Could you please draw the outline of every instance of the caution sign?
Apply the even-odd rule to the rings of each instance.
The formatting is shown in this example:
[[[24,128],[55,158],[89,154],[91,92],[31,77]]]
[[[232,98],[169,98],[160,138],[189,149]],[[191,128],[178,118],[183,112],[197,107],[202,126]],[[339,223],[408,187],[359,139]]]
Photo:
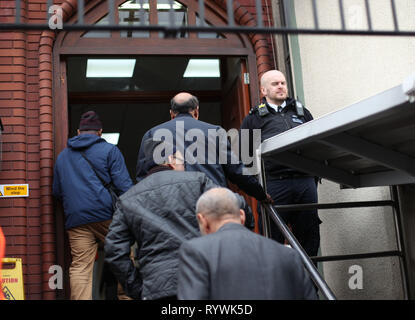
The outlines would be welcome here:
[[[28,197],[29,195],[29,185],[27,184],[9,184],[7,185],[0,185],[0,197]]]
[[[2,276],[2,289],[5,300],[24,300],[24,288],[23,284],[22,261],[20,258],[2,258],[3,265],[3,269],[1,270]]]

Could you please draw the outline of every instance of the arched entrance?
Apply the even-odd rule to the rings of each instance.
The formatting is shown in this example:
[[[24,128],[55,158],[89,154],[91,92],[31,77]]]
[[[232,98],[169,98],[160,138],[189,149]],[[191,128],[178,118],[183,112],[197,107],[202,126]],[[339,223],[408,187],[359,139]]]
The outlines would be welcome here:
[[[121,135],[119,146],[125,157],[133,179],[136,157],[142,134],[153,125],[168,120],[168,102],[174,94],[180,91],[189,91],[199,97],[201,108],[201,120],[218,123],[226,129],[238,128],[249,107],[258,100],[257,59],[262,50],[257,41],[245,35],[227,34],[204,34],[192,33],[175,35],[175,37],[166,39],[156,31],[127,32],[117,31],[95,33],[97,32],[58,33],[53,48],[53,86],[54,152],[55,158],[66,146],[67,139],[74,134],[79,116],[86,109],[96,108],[104,121],[104,130],[116,126],[115,121],[123,121],[117,130],[124,130],[124,139]],[[120,60],[135,60],[135,70],[129,79],[112,78],[89,81],[86,73],[89,60],[101,60],[105,58],[111,61]],[[118,9],[115,19],[116,23],[147,23],[152,24],[163,23],[166,18],[162,7],[169,1],[155,0],[143,1],[147,6],[144,14],[137,19],[137,14],[132,10],[126,10],[126,5],[131,1],[119,0],[114,2]],[[183,71],[192,59],[201,60],[218,60],[220,76],[215,79],[204,79],[197,77],[191,81],[185,79]],[[182,0],[176,3],[175,13],[178,23],[187,23],[194,25],[201,22],[197,14],[198,0]],[[107,2],[91,0],[85,7],[85,22],[89,24],[105,23],[108,12]],[[205,23],[218,26],[227,24],[226,11],[214,1],[206,1]],[[59,264],[66,265],[68,252],[64,250],[63,215],[61,211],[57,216],[57,258]],[[203,118],[205,105],[211,108],[205,115],[217,114],[213,119]],[[126,124],[128,119],[137,121]],[[68,20],[76,21],[76,15]],[[136,72],[140,67],[143,73]],[[180,66],[183,72],[177,72]],[[177,85],[180,79],[181,85]]]
[[[69,131],[66,123],[68,118],[68,110],[67,63],[68,57],[79,56],[109,57],[148,56],[158,56],[219,57],[242,58],[241,73],[250,75],[245,80],[250,83],[246,87],[243,101],[250,97],[241,115],[243,116],[247,113],[249,106],[258,100],[258,74],[269,68],[264,58],[264,40],[255,36],[250,38],[246,35],[225,34],[220,37],[191,33],[171,39],[164,39],[156,32],[149,32],[144,35],[128,35],[124,32],[112,31],[95,37],[82,32],[59,33],[53,47],[54,90],[53,94],[54,100],[54,121],[60,128],[59,132],[55,132],[55,156],[65,147]],[[105,23],[105,18],[108,12],[107,2],[99,1],[89,1],[85,8],[85,22],[89,24],[100,23]],[[218,26],[227,24],[226,11],[213,0],[206,2],[205,23]],[[187,22],[194,25],[198,23],[198,2],[194,0],[183,0],[178,2],[187,8]],[[157,0],[148,0],[148,22],[156,25],[163,12],[156,9],[152,11],[151,8],[157,8]],[[240,12],[241,20],[251,22],[249,13],[240,9],[235,12]],[[119,8],[129,1],[119,0],[114,3]],[[120,23],[120,15],[116,15],[115,20]],[[76,14],[68,22],[76,21]],[[123,20],[135,20],[132,18]]]

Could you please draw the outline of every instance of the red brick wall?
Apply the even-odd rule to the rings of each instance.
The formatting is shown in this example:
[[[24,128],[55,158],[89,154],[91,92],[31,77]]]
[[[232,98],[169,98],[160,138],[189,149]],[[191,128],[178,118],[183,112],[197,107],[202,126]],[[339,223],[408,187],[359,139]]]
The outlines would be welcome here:
[[[0,175],[0,184],[6,184],[29,183],[30,197],[26,198],[0,198],[0,225],[3,229],[6,239],[6,256],[22,258],[23,266],[25,295],[27,299],[37,299],[54,298],[49,294],[45,293],[47,285],[47,271],[41,261],[52,249],[45,239],[46,235],[42,233],[42,223],[46,222],[44,216],[42,220],[42,190],[41,172],[45,167],[40,160],[40,145],[41,141],[40,122],[40,94],[41,88],[39,76],[39,51],[40,31],[6,31],[0,33],[0,116],[4,125],[3,140],[3,151]],[[29,23],[44,23],[46,18],[46,0],[28,0],[22,2],[22,22]],[[14,23],[15,16],[14,1],[0,0],[0,23]],[[239,0],[240,4],[245,8],[255,17],[255,0]],[[271,18],[264,9],[263,15],[265,27],[270,24]],[[264,55],[271,56],[270,48],[261,44]],[[267,37],[269,45],[272,38]],[[50,196],[52,190],[46,190]]]
[[[268,27],[273,25],[273,17],[272,13],[271,0],[262,0],[262,10],[263,26]],[[237,0],[238,3],[243,7],[254,17],[256,22],[257,17],[255,0]],[[264,53],[269,59],[271,64],[270,69],[275,68],[273,59],[272,58],[272,35],[266,35],[267,42],[267,46],[264,46]]]
[[[39,88],[38,69],[38,43],[40,32],[0,32],[0,115],[4,124],[3,141],[3,154],[2,169],[0,173],[0,183],[4,184],[21,183],[29,183],[30,197],[26,198],[0,198],[0,223],[6,236],[6,257],[22,257],[23,265],[25,295],[27,299],[42,299],[42,291],[40,213],[39,164],[39,116],[38,95]],[[15,9],[14,1],[0,1],[0,18],[2,23],[14,21]],[[26,9],[26,5],[22,1],[22,21],[27,21],[31,19],[32,11]],[[40,3],[36,8],[41,9]]]
[[[0,183],[4,184],[21,183],[28,183],[30,190],[30,198],[0,198],[0,223],[6,236],[6,257],[22,257],[23,264],[24,280],[26,297],[41,298],[41,270],[39,208],[39,172],[35,170],[39,160],[39,122],[36,101],[29,101],[29,94],[36,94],[38,80],[33,67],[29,69],[29,60],[36,60],[34,52],[29,52],[27,40],[28,34],[21,32],[1,32],[0,40],[0,114],[5,129],[3,133],[3,154],[2,169],[0,173]],[[6,1],[2,1],[1,6],[8,5]]]

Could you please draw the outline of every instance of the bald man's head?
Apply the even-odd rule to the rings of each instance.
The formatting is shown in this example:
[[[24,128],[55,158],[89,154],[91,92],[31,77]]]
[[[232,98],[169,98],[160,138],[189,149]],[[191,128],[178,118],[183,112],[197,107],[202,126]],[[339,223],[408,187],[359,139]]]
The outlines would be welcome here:
[[[225,215],[230,214],[238,216],[239,214],[240,204],[238,199],[234,193],[230,190],[226,188],[213,188],[202,194],[202,195],[197,202],[196,207],[196,211],[216,218],[220,218]]]
[[[174,96],[173,99],[176,103],[183,103],[189,100],[193,97],[190,93],[185,92],[181,92]]]
[[[199,105],[199,102],[197,98],[189,93],[185,92],[181,92],[174,96],[171,101],[171,111],[175,113],[188,113],[193,110],[197,109]]]
[[[200,230],[203,235],[215,232],[223,225],[230,222],[242,224],[242,226],[245,222],[245,212],[240,208],[241,204],[235,194],[230,190],[226,188],[212,188],[203,194],[198,200],[196,204],[197,219],[198,221]]]
[[[274,104],[279,105],[288,97],[288,90],[285,75],[281,72],[277,70],[270,70],[263,74],[260,82],[262,95],[266,98],[267,102]]]
[[[264,73],[261,78],[260,84],[263,86],[267,84],[274,78],[280,78],[285,80],[285,75],[281,72],[278,70],[271,70]]]

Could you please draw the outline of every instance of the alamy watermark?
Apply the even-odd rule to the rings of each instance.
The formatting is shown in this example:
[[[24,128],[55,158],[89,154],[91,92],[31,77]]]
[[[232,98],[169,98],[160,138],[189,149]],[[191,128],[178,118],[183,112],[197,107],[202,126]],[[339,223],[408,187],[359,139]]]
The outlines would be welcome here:
[[[50,29],[54,30],[55,29],[63,29],[63,11],[60,5],[53,5],[49,7],[48,12],[51,15],[48,21],[48,25]]]
[[[348,272],[348,273],[352,275],[349,279],[348,284],[349,288],[352,290],[361,289],[359,290],[363,289],[363,269],[361,266],[357,265],[353,265],[349,267]]]
[[[203,130],[195,128],[185,131],[183,121],[176,121],[175,137],[170,130],[164,128],[156,130],[153,135],[153,141],[164,141],[168,143],[158,145],[153,151],[153,161],[157,164],[164,164],[167,156],[173,153],[173,146],[175,146],[175,152],[180,151],[184,158],[185,163],[189,165],[200,164],[238,164],[242,162],[244,165],[242,172],[243,175],[253,175],[258,174],[259,170],[255,150],[260,146],[261,140],[261,129],[256,129],[252,130],[244,129],[239,130],[233,129],[227,131],[222,128],[218,129],[208,129],[207,135]]]
[[[48,273],[53,275],[49,278],[48,284],[50,289],[54,290],[59,289],[63,289],[63,271],[61,266],[57,265],[51,265],[49,268]]]

